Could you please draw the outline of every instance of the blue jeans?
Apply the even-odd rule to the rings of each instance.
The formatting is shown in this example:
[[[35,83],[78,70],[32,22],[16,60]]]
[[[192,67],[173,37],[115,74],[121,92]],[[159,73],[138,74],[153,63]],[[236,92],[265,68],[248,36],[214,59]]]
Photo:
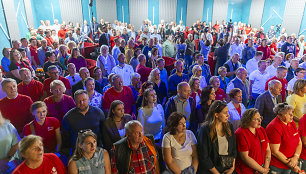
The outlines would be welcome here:
[[[289,169],[281,169],[274,166],[270,166],[270,169],[269,174],[290,174],[291,172],[291,170]]]
[[[184,59],[185,63],[185,67],[188,68],[192,65],[193,58],[192,55],[185,55]]]
[[[252,93],[252,95],[253,99],[248,101],[250,102],[249,103],[247,108],[253,108],[255,104],[256,99],[257,99],[260,94]]]

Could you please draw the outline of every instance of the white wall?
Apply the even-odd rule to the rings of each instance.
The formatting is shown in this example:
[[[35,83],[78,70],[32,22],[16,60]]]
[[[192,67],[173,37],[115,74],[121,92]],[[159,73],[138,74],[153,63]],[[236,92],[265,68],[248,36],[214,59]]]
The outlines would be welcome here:
[[[78,23],[82,24],[83,22],[83,18],[82,9],[81,0],[60,0],[60,4],[61,10],[62,21],[65,21],[67,25],[69,21],[73,22],[74,24]]]
[[[100,19],[103,18],[105,22],[107,21],[113,23],[113,21],[117,19],[117,15],[116,2],[115,0],[96,0],[96,8],[98,21],[100,22]]]
[[[285,8],[283,20],[282,27],[286,28],[286,32],[289,33],[294,33],[298,34],[302,20],[306,0],[287,0],[286,3],[286,8]]]
[[[3,0],[3,6],[5,13],[7,22],[7,26],[9,31],[11,41],[12,40],[20,40],[20,35],[18,25],[17,18],[15,12],[14,1],[12,0]]]
[[[160,17],[159,18],[161,21],[163,18],[166,23],[169,22],[173,21],[174,23],[176,20],[176,16],[177,4],[177,0],[160,0],[159,3],[159,13]]]
[[[202,22],[203,10],[204,0],[189,0],[187,3],[187,12],[186,21],[186,25],[189,26],[193,25],[193,23],[195,23],[199,18]]]
[[[215,24],[216,21],[219,21],[219,25],[220,24],[222,20],[226,20],[227,18],[228,4],[228,0],[214,0],[213,9],[212,24]]]
[[[130,23],[134,25],[136,31],[139,30],[139,29],[141,25],[143,20],[148,18],[148,0],[129,0],[129,9]]]
[[[261,25],[261,23],[263,12],[265,0],[252,0],[251,5],[250,13],[249,18],[249,24],[253,25],[251,26],[254,27],[259,28]]]

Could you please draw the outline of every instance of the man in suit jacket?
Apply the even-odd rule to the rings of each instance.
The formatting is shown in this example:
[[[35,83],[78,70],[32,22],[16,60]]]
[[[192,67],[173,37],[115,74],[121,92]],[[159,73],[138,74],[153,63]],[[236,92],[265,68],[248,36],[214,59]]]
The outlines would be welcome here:
[[[99,41],[99,47],[102,47],[100,46],[105,45],[110,46],[109,42],[110,40],[110,34],[109,36],[107,26],[104,26],[103,28],[103,32],[100,36]]]
[[[288,69],[287,76],[286,78],[288,82],[295,77],[295,71],[299,66],[299,61],[296,57],[295,59],[292,59],[290,63],[290,67]]]
[[[84,83],[86,78],[90,77],[90,73],[88,69],[86,67],[82,67],[81,69],[80,67],[79,74],[81,78],[81,80],[76,83],[72,86],[72,96],[74,96],[74,94],[77,90],[81,89],[85,90]],[[100,93],[102,92],[102,88],[98,82],[96,80],[95,82],[95,91],[99,92]]]
[[[275,114],[273,111],[274,106],[279,103],[282,103],[281,93],[282,89],[282,85],[280,81],[278,80],[271,80],[268,84],[268,90],[263,93],[256,99],[254,108],[258,109],[259,113],[263,118],[262,122],[262,126],[265,127],[274,119],[276,115]]]
[[[81,29],[81,34],[84,35],[88,35],[86,36],[90,37],[91,29],[92,28],[88,25],[87,20],[84,20],[84,24]]]

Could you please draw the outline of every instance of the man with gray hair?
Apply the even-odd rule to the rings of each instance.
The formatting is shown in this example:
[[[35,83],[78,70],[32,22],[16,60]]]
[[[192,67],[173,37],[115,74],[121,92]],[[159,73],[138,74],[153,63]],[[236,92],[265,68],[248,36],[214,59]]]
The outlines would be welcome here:
[[[124,112],[131,115],[136,114],[135,100],[134,99],[132,91],[128,86],[124,86],[123,83],[122,77],[118,74],[116,74],[112,76],[112,84],[113,86],[106,91],[103,97],[102,104],[102,108],[106,115],[107,115],[111,104],[114,100],[119,100],[123,102],[124,104]]]
[[[17,89],[17,84],[15,80],[10,78],[7,78],[2,81],[1,85],[3,90],[6,94],[6,95],[7,96],[0,100],[0,111],[5,119],[8,119],[14,125],[20,135],[24,126],[32,120],[32,115],[30,112],[30,108],[33,102],[30,97],[20,94],[18,94]]]
[[[63,141],[62,152],[67,155],[69,155],[70,150],[74,148],[78,134],[82,130],[87,130],[89,129],[94,132],[97,136],[97,143],[100,147],[102,144],[101,140],[102,138],[102,128],[105,117],[103,112],[100,108],[94,107],[89,105],[89,97],[87,91],[81,89],[76,91],[74,95],[74,99],[75,101],[76,107],[68,111],[65,115],[62,122],[62,137]]]
[[[167,122],[167,120],[171,113],[176,112],[178,112],[182,114],[186,117],[186,128],[191,130],[194,132],[196,132],[197,127],[194,122],[195,121],[194,116],[195,118],[195,101],[190,96],[191,90],[189,84],[186,82],[180,82],[177,86],[177,95],[174,96],[169,99],[165,106],[165,118]]]
[[[268,90],[263,93],[260,95],[258,97],[255,102],[255,108],[258,109],[259,113],[263,118],[262,122],[262,126],[265,127],[274,119],[276,115],[273,111],[274,106],[279,103],[282,103],[282,98],[280,94],[281,94],[282,89],[282,85],[280,81],[278,80],[270,80],[268,84]]]
[[[47,46],[47,41],[46,39],[42,39],[41,42],[41,48],[40,46],[37,50],[37,54],[40,66],[43,67],[44,63],[48,60],[44,59],[46,58],[45,54],[47,53],[45,52],[52,51],[52,48]]]
[[[245,107],[247,107],[249,95],[249,81],[247,79],[247,70],[245,68],[241,67],[239,67],[236,72],[236,77],[234,79],[230,81],[226,89],[226,93],[229,94],[229,93],[233,88],[237,88],[241,89],[242,93],[242,103],[243,103]]]
[[[132,173],[136,174],[151,173],[160,173],[159,169],[158,154],[155,144],[154,138],[152,135],[148,135],[144,136],[143,127],[140,122],[136,120],[132,120],[125,124],[126,137],[123,138],[115,143],[112,150],[112,157],[111,161],[112,165],[112,174],[125,173]]]

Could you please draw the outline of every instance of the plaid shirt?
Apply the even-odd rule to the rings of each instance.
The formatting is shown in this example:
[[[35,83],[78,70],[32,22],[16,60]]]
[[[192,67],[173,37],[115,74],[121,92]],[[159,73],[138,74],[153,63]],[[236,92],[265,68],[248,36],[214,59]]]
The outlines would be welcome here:
[[[128,141],[129,147],[132,151],[131,156],[126,158],[129,158],[129,162],[130,164],[128,174],[155,174],[154,160],[154,156],[152,152],[148,149],[145,143],[143,142],[140,144],[138,149],[136,149],[132,148]],[[113,174],[117,174],[119,173],[117,169],[116,162],[116,157],[117,156],[113,155],[112,160],[112,172]],[[115,152],[115,148],[113,146],[113,152]]]

